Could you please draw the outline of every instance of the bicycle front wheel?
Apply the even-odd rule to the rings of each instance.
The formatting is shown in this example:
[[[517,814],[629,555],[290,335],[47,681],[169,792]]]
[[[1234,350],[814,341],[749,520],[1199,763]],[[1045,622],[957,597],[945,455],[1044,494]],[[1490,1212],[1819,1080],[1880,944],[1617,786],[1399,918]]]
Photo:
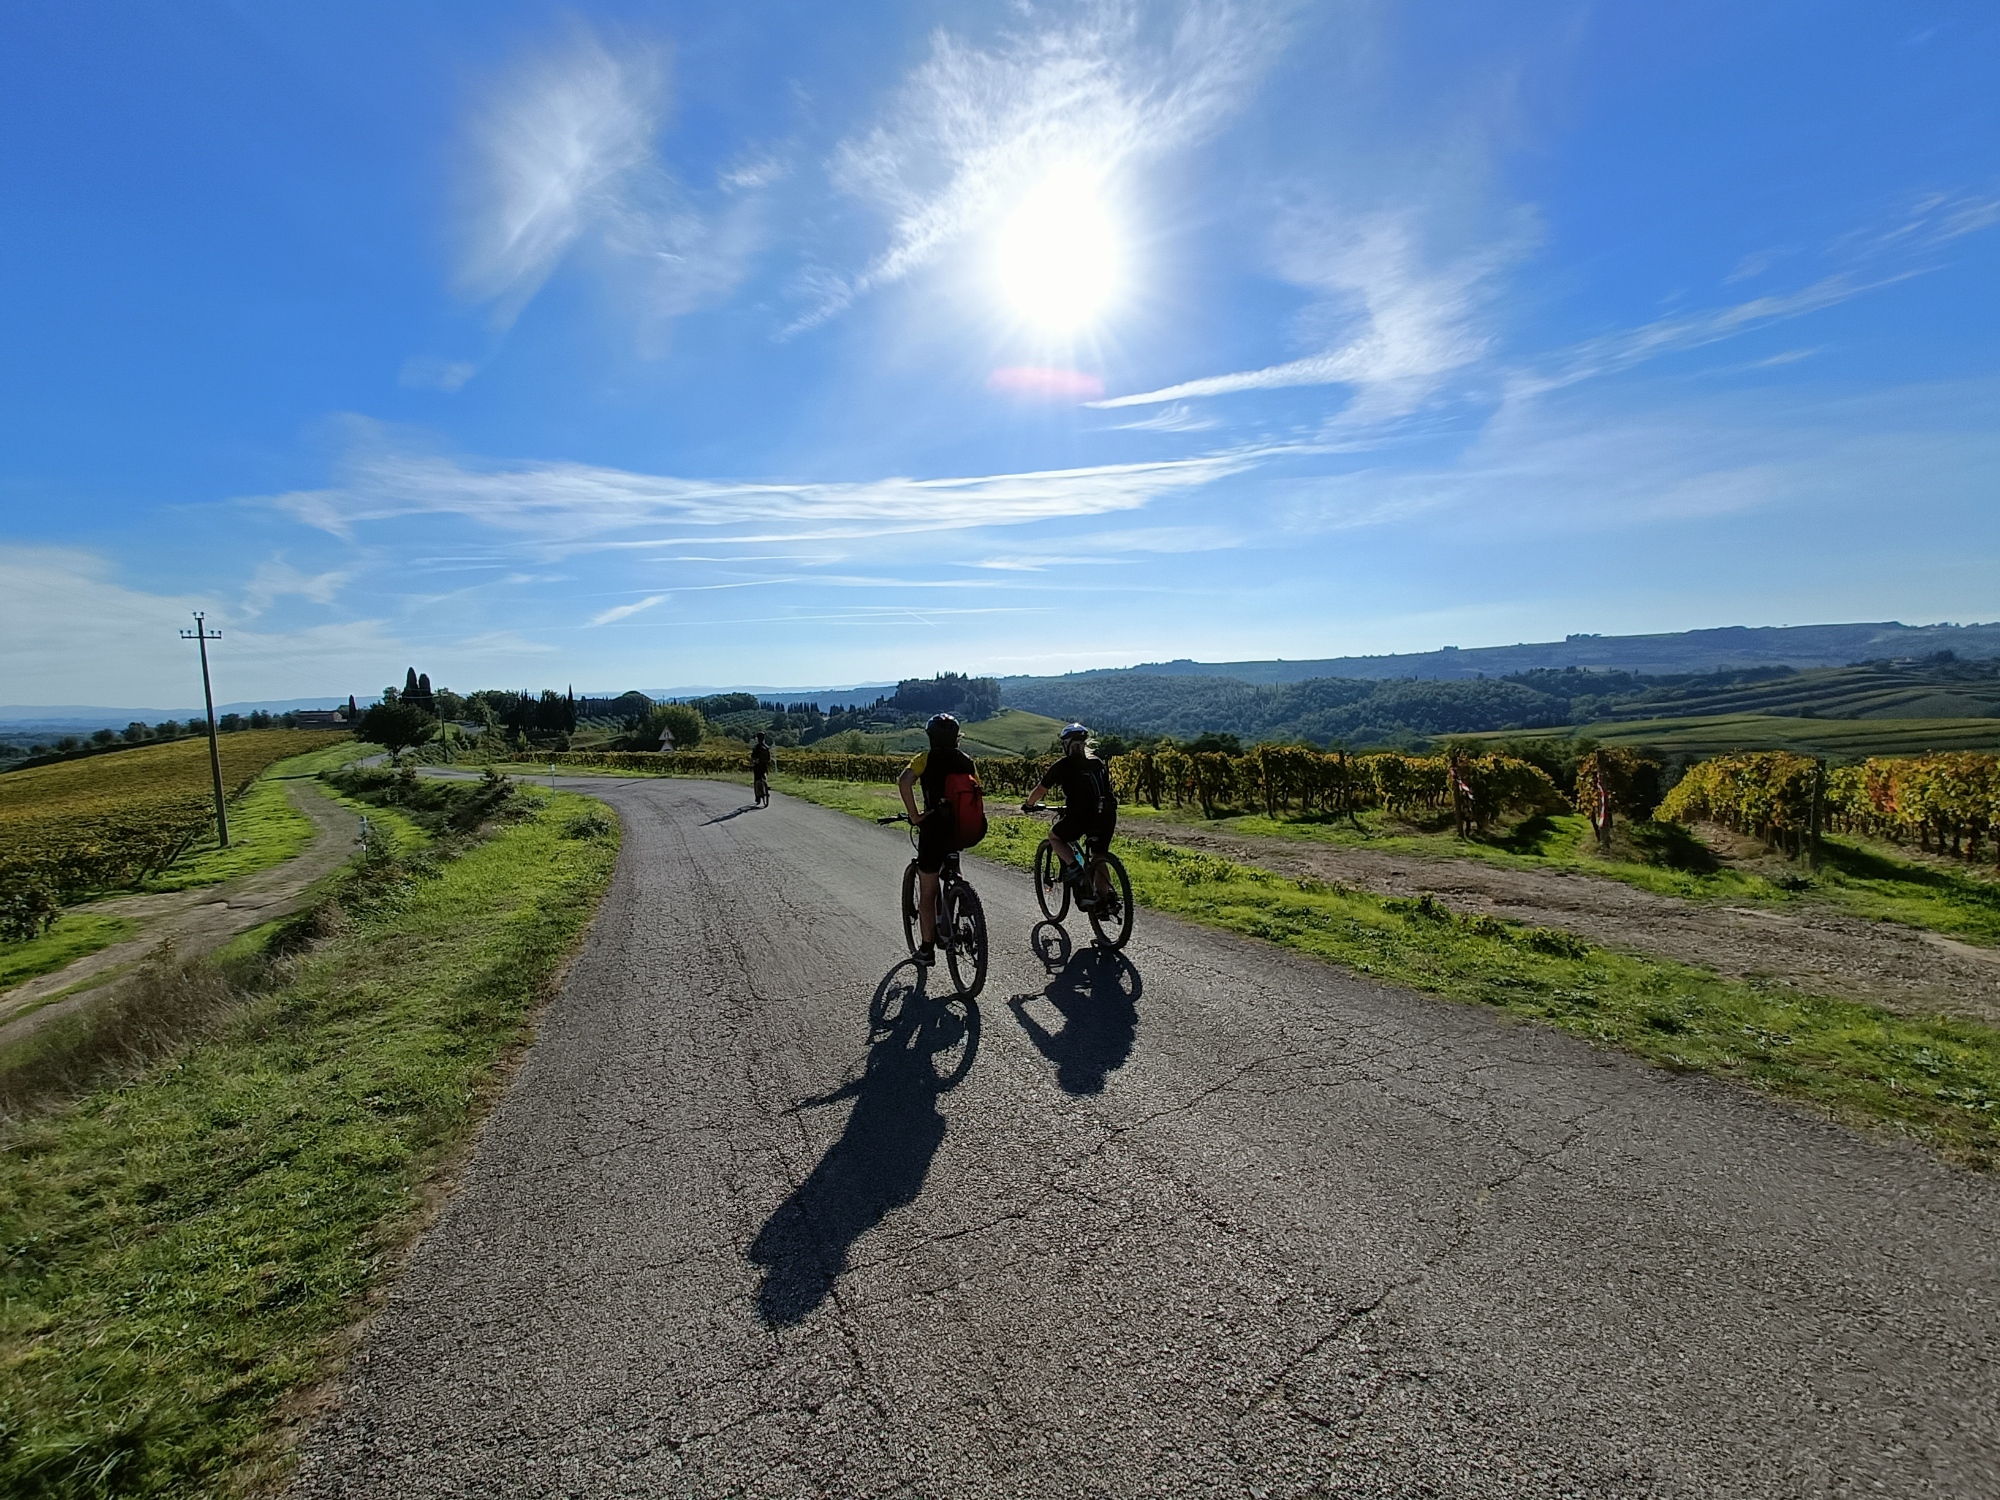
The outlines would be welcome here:
[[[913,858],[906,868],[902,885],[901,915],[909,951],[914,954],[919,946],[921,935],[919,908],[919,865]]]
[[[1045,839],[1037,849],[1034,862],[1034,875],[1037,899],[1044,916],[1051,922],[1060,923],[1069,908],[1071,894],[1059,859],[1051,841]]]
[[[948,964],[957,989],[969,1000],[977,997],[985,982],[988,964],[987,930],[982,906],[976,892],[968,883],[961,880],[956,883],[950,907],[950,942],[947,948]]]
[[[1100,945],[1111,950],[1122,949],[1131,934],[1133,918],[1133,902],[1131,884],[1127,871],[1116,855],[1107,853],[1103,858],[1103,868],[1109,879],[1113,909],[1107,911],[1101,898],[1089,915],[1092,926]]]

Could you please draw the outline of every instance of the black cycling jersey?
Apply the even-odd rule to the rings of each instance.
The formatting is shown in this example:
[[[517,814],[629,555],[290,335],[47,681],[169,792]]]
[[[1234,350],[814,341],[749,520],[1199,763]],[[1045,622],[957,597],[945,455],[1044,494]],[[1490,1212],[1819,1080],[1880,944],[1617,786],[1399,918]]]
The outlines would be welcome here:
[[[770,767],[772,762],[772,752],[768,746],[753,746],[751,753],[751,763],[753,770],[767,771]]]
[[[1093,755],[1073,756],[1065,754],[1053,763],[1041,778],[1036,790],[1060,789],[1064,795],[1067,818],[1094,818],[1104,812],[1114,810],[1117,805],[1105,762]]]

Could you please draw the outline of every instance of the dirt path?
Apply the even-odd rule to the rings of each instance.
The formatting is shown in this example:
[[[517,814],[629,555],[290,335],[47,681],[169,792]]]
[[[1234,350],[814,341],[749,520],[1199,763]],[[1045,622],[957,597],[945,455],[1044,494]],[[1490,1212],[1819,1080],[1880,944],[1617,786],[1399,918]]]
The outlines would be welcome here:
[[[1558,928],[1612,948],[1683,961],[1738,978],[1767,978],[1813,992],[1863,1000],[1910,1014],[1951,1014],[2000,1025],[2000,952],[1886,922],[1871,922],[1822,910],[1797,913],[1683,900],[1580,873],[1507,869],[1478,862],[1386,853],[1151,820],[1120,830],[1127,835],[1205,851],[1298,878],[1311,877],[1393,895],[1433,893],[1451,908]]]
[[[51,1020],[90,1003],[119,977],[168,941],[183,955],[210,951],[243,932],[291,911],[308,888],[352,858],[359,844],[360,817],[319,791],[310,780],[290,780],[285,791],[293,806],[315,824],[315,839],[295,858],[218,885],[193,890],[119,897],[92,904],[93,913],[136,919],[142,927],[137,936],[85,956],[60,969],[0,993],[0,1046],[17,1040]]]

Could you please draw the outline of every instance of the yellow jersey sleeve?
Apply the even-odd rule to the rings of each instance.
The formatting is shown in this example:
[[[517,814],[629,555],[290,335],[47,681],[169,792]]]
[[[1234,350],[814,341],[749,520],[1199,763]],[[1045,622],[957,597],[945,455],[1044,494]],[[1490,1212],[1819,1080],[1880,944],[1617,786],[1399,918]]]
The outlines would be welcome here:
[[[909,769],[913,775],[921,776],[926,768],[928,757],[928,749],[917,753],[910,763]]]

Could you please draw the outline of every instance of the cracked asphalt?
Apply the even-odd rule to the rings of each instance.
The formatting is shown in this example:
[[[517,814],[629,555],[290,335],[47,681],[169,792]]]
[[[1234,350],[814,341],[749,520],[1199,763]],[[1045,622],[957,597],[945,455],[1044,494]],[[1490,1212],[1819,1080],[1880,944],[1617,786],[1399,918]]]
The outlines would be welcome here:
[[[1142,913],[1123,959],[1065,947],[1038,919],[1025,874],[970,860],[996,945],[986,993],[970,1008],[904,963],[896,894],[908,847],[900,835],[785,797],[748,811],[744,787],[680,780],[575,783],[618,807],[626,833],[618,874],[582,953],[443,1212],[396,1281],[325,1414],[303,1440],[300,1496],[1934,1496],[2000,1494],[2000,1184],[1700,1077],[1672,1075],[1495,1013],[1394,990],[1281,950]]]

